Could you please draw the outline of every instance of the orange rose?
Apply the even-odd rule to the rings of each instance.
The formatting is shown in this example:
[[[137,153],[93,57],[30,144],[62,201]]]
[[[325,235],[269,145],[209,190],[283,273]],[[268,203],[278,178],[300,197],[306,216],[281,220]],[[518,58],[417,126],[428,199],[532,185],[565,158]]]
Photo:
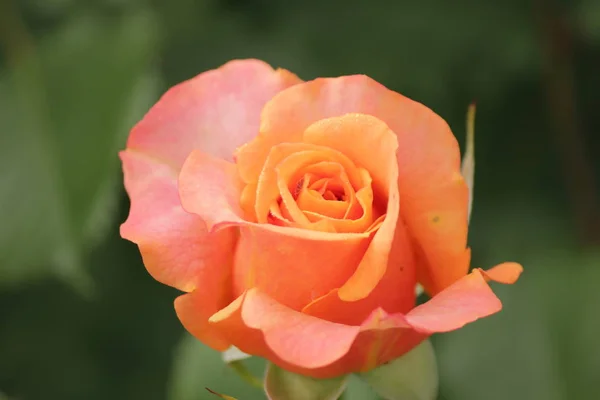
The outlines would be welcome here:
[[[470,253],[467,244],[469,190],[460,171],[460,149],[448,125],[430,109],[382,86],[364,75],[324,78],[303,82],[287,70],[274,70],[259,60],[233,61],[216,70],[206,72],[169,90],[133,129],[122,157],[127,192],[131,199],[131,212],[121,229],[122,236],[138,244],[147,269],[156,280],[186,292],[175,300],[176,313],[188,331],[210,347],[223,351],[233,344],[246,353],[261,356],[288,370],[321,378],[368,370],[404,354],[433,333],[450,331],[500,310],[502,305],[485,282],[490,279],[512,284],[521,272],[520,264],[504,263],[486,272],[477,269],[468,275]],[[415,286],[419,281],[433,298],[423,305],[415,306]]]

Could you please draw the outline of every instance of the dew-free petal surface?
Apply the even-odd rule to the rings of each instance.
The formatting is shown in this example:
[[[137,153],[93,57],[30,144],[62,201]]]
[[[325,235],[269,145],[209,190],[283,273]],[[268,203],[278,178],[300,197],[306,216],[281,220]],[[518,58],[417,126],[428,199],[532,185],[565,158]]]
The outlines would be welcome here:
[[[241,183],[237,175],[235,165],[195,150],[182,167],[179,181],[180,196],[184,209],[205,219],[209,226],[240,226],[240,235],[235,252],[233,272],[235,296],[249,288],[256,287],[283,304],[297,310],[347,281],[359,264],[371,240],[371,234],[337,234],[254,223],[243,220],[238,198],[241,194]]]
[[[363,372],[403,355],[431,334],[458,329],[466,324],[500,311],[501,303],[488,286],[481,272],[477,269],[452,285],[427,302],[406,313],[388,313],[379,307],[375,309],[358,325],[348,325],[330,322],[301,313],[284,306],[256,289],[249,289],[229,306],[211,317],[210,322],[233,344],[245,352],[268,358],[276,364],[288,370],[320,378],[339,376],[351,372]]]
[[[401,215],[417,245],[423,249],[419,258],[419,277],[428,292],[433,295],[467,274],[471,255],[466,248],[468,211],[468,188],[460,173],[460,152],[457,142],[445,121],[427,107],[390,90],[366,76],[357,75],[337,78],[323,78],[293,86],[281,92],[267,103],[262,113],[260,135],[247,145],[240,149],[238,161],[244,163],[244,180],[256,179],[270,148],[278,143],[301,141],[304,130],[318,120],[353,113],[360,113],[374,116],[386,123],[397,136],[398,144],[399,191],[402,205]]]
[[[214,315],[210,320],[211,324],[219,328],[232,343],[240,342],[238,347],[246,353],[272,357],[293,365],[297,368],[310,369],[318,368],[331,364],[345,355],[350,347],[359,331],[359,327],[333,323],[300,313],[282,305],[256,289],[251,289],[246,292],[227,309]]]
[[[240,205],[240,200],[244,186],[238,177],[236,165],[198,150],[194,150],[187,158],[180,172],[178,185],[181,204],[187,212],[200,216],[206,223],[210,231],[216,225],[227,223],[236,223],[243,222],[243,212]]]
[[[217,328],[211,325],[208,320],[215,313],[223,308],[227,303],[224,299],[231,300],[229,296],[225,297],[225,292],[218,296],[218,292],[222,291],[222,287],[206,284],[190,293],[183,294],[175,299],[174,305],[176,313],[182,324],[189,333],[208,346],[218,351],[224,351],[230,347],[230,343],[228,341]],[[230,291],[226,294],[230,296]]]
[[[391,259],[393,242],[399,215],[398,170],[396,155],[398,144],[396,136],[383,121],[371,116],[359,114],[347,114],[342,116],[320,120],[307,127],[303,135],[304,141],[338,150],[352,160],[357,165],[366,169],[372,178],[375,204],[379,200],[386,216],[376,233],[360,264],[354,274],[339,290],[338,294],[342,300],[354,301],[366,298],[381,280],[389,264],[397,263],[397,260]]]
[[[425,303],[416,307],[407,314],[407,321],[416,329],[422,332],[445,332],[458,329],[465,325],[478,319],[495,313],[501,310],[502,304],[488,285],[480,270],[474,270],[473,272],[460,279]]]
[[[505,284],[512,284],[516,282],[520,276],[523,271],[523,267],[519,264],[514,262],[505,262],[487,270],[480,270],[486,279]]]
[[[361,330],[349,351],[342,359],[320,371],[314,371],[310,373],[332,376],[333,371],[340,371],[347,369],[354,371],[366,371],[376,366],[394,359],[404,354],[433,333],[444,332],[458,329],[469,323],[500,311],[502,306],[499,300],[488,286],[480,270],[476,270],[462,278],[427,302],[406,313],[388,313],[380,308],[375,309],[361,324]]]
[[[222,285],[228,275],[227,268],[232,262],[232,255],[228,249],[234,245],[236,234],[231,229],[209,234],[203,219],[185,212],[180,203],[177,187],[177,174],[168,166],[143,154],[129,150],[119,153],[123,163],[125,186],[131,200],[130,214],[121,227],[121,236],[138,245],[145,265],[150,274],[158,281],[184,291],[191,291],[199,285]]]
[[[407,235],[406,228],[400,224],[394,239],[393,250],[395,254],[392,256],[395,261],[387,267],[385,273],[373,291],[366,298],[356,301],[343,301],[338,294],[338,289],[332,291],[308,304],[302,311],[314,316],[335,322],[352,325],[360,325],[375,309],[380,308],[391,314],[396,313],[406,313],[414,307],[415,301],[415,294],[414,289],[416,281],[414,258],[410,248],[411,244]]]
[[[285,70],[274,70],[262,61],[249,59],[231,61],[216,69],[208,71],[175,86],[168,90],[133,129],[127,143],[127,147],[162,160],[176,169],[180,168],[184,161],[192,150],[198,149],[226,160],[232,160],[234,149],[252,139],[258,132],[261,109],[277,92],[302,81],[293,74]]]

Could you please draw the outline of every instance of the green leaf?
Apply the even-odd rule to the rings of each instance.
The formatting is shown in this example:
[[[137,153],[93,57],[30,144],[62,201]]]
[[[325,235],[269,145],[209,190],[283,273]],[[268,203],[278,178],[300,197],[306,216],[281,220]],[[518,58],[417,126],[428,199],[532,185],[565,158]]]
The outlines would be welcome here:
[[[365,381],[361,380],[358,376],[354,375],[350,375],[348,381],[346,389],[343,395],[343,400],[377,400],[380,398],[369,385]]]
[[[145,13],[134,13],[115,18],[109,24],[97,19],[81,16],[65,25],[39,43],[28,42],[28,50],[8,55],[12,69],[0,73],[0,209],[7,210],[0,225],[0,286],[15,284],[53,274],[64,279],[85,294],[90,294],[91,283],[84,268],[86,252],[104,236],[114,217],[120,179],[117,151],[124,146],[126,136],[133,123],[140,118],[157,94],[157,78],[151,67],[156,38],[153,34],[153,16]],[[14,40],[32,40],[18,24],[14,24]]]
[[[207,392],[206,388],[210,388],[210,390],[243,400],[264,400],[263,390],[254,387],[245,381],[229,366],[222,361],[222,354],[209,348],[190,335],[186,334],[175,352],[168,390],[167,400],[215,400],[215,395]],[[265,367],[265,361],[257,356],[244,361],[250,374],[261,377]]]
[[[587,40],[591,42],[596,42],[600,40],[600,5],[597,1],[591,0],[584,0],[577,2],[575,9],[575,15],[578,29],[581,30]]]
[[[301,375],[289,372],[271,363],[267,367],[265,382],[265,391],[269,400],[335,400],[340,397],[345,388],[348,377],[344,376],[330,379],[316,379]]]
[[[438,378],[437,365],[434,351],[430,342],[427,340],[422,343],[403,356],[366,373],[360,374],[361,378],[367,382],[380,396],[387,400],[433,400],[437,397],[438,389]]]
[[[525,268],[525,275],[515,284],[510,286],[496,285],[492,287],[504,305],[500,313],[468,325],[458,331],[439,335],[436,340],[442,387],[456,399],[480,399],[493,400],[516,399],[538,399],[553,400],[590,398],[600,365],[600,354],[597,343],[600,331],[597,307],[600,302],[600,292],[596,289],[600,278],[600,253],[562,245],[546,242],[543,249],[536,249],[534,242],[524,248],[527,255],[518,255]],[[498,254],[508,253],[499,249]]]

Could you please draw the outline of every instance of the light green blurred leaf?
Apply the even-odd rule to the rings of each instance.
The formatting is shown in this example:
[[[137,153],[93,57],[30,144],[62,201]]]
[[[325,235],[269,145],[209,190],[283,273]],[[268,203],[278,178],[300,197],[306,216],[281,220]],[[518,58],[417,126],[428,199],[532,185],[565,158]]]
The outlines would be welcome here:
[[[487,400],[528,399],[558,400],[584,397],[567,395],[566,378],[562,371],[565,360],[561,360],[560,328],[551,323],[553,313],[563,325],[565,320],[560,316],[569,299],[569,278],[553,267],[565,261],[577,266],[578,261],[555,254],[547,258],[539,255],[529,258],[520,258],[525,270],[520,280],[514,285],[493,285],[493,289],[502,301],[504,309],[499,313],[470,324],[459,330],[436,337],[442,389],[457,399],[483,398]]]
[[[215,396],[206,391],[206,387],[217,392],[243,400],[264,400],[264,394],[261,390],[252,386],[246,382],[232,369],[223,361],[220,353],[209,348],[190,335],[186,334],[176,350],[174,356],[168,391],[168,400],[214,400]],[[243,362],[254,376],[262,376],[265,366],[265,361],[257,357],[253,357]]]
[[[4,212],[0,229],[0,286],[17,283],[55,273],[87,294],[90,290],[90,282],[83,267],[86,250],[104,235],[113,218],[119,179],[117,151],[123,147],[128,130],[156,98],[157,78],[152,72],[153,48],[157,45],[153,17],[146,13],[136,13],[117,18],[109,24],[94,18],[80,17],[64,26],[38,44],[31,44],[34,51],[8,55],[13,67],[0,76],[0,209]],[[15,40],[26,32],[15,31]]]
[[[265,379],[265,391],[269,400],[337,400],[345,389],[348,378],[348,376],[344,376],[330,379],[315,379],[284,370],[271,363],[267,367]]]
[[[596,399],[595,383],[600,367],[600,348],[597,342],[600,335],[600,320],[598,316],[600,269],[600,252],[579,246],[563,215],[548,207],[543,198],[531,198],[522,195],[514,199],[501,198],[502,204],[484,203],[485,208],[503,212],[486,212],[483,206],[474,222],[483,225],[477,230],[488,234],[473,236],[471,241],[477,261],[475,265],[489,267],[506,260],[516,260],[524,265],[524,273],[515,285],[491,285],[503,304],[502,311],[452,332],[434,336],[440,369],[441,387],[445,398],[453,399],[528,400]]]
[[[500,315],[489,317],[456,331],[442,335],[438,338],[438,358],[440,365],[441,385],[445,392],[452,394],[452,398],[497,400],[514,399],[537,399],[554,400],[565,399],[563,383],[558,366],[558,354],[540,314],[540,308],[529,301],[522,294],[508,295],[502,297],[504,304],[504,310]]]
[[[575,8],[575,21],[580,32],[584,34],[585,38],[591,41],[596,42],[600,40],[600,2],[593,0],[583,0],[578,2]]]
[[[426,340],[403,356],[368,372],[358,375],[364,380],[381,396],[387,400],[434,400],[438,392],[438,374],[435,354],[431,343]]]
[[[348,380],[347,386],[345,391],[343,395],[343,400],[376,400],[381,399],[366,382],[362,380],[356,375],[351,375]]]
[[[251,355],[245,353],[240,350],[235,346],[231,346],[231,347],[222,353],[222,360],[227,364],[244,380],[251,385],[262,389],[263,385],[262,380],[253,375],[246,365],[242,361],[247,359],[251,357]]]

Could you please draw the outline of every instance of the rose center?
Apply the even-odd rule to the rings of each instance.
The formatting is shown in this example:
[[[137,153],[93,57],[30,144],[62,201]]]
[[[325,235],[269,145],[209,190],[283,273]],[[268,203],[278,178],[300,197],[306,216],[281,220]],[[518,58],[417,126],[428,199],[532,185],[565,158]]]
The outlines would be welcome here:
[[[257,223],[267,223],[275,225],[322,231],[344,233],[364,233],[376,229],[385,212],[373,206],[377,203],[372,185],[372,179],[369,172],[340,152],[328,147],[302,143],[284,143],[273,148],[264,164],[256,186],[248,185],[242,194],[241,203],[243,209],[249,214],[255,212]]]
[[[302,191],[307,191],[310,195],[328,201],[346,201],[348,197],[347,191],[344,186],[340,181],[341,180],[334,177],[316,178],[313,174],[307,174],[297,181],[293,195],[294,199],[297,200]]]

